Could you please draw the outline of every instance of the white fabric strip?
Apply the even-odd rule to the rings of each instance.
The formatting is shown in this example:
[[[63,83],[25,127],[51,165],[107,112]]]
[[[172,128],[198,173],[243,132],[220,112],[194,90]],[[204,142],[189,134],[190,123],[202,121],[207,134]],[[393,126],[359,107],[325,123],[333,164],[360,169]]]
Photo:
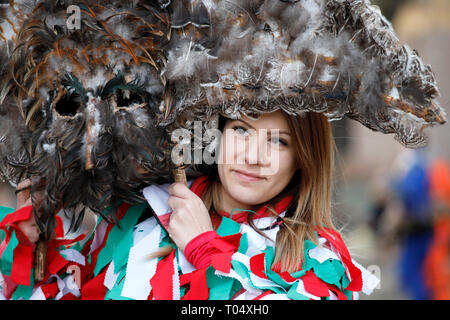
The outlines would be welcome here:
[[[370,295],[377,286],[379,285],[380,281],[377,277],[370,272],[357,262],[356,261],[352,259],[353,264],[361,270],[363,283],[362,292],[366,294],[366,295]]]
[[[145,198],[154,211],[158,216],[171,212],[171,208],[168,205],[169,194],[167,190],[171,184],[163,184],[161,185],[153,184],[143,189],[143,194]],[[190,180],[188,183],[188,187],[190,188],[194,180]]]
[[[128,260],[125,280],[122,292],[122,296],[137,300],[146,300],[151,290],[150,280],[153,276],[156,270],[158,259],[149,257],[150,254],[159,248],[154,245],[160,243],[161,231],[155,217],[150,219],[153,223],[153,227],[149,226],[152,231],[144,238],[131,248]]]
[[[81,254],[82,253],[78,251],[73,249],[64,249],[66,250],[61,250],[60,253],[67,261],[71,261],[79,264],[84,266],[85,264],[85,256]]]
[[[115,274],[114,271],[114,261],[111,261],[106,272],[104,282],[105,287],[109,289],[107,290],[111,290],[115,284],[120,273],[121,272],[119,272]]]

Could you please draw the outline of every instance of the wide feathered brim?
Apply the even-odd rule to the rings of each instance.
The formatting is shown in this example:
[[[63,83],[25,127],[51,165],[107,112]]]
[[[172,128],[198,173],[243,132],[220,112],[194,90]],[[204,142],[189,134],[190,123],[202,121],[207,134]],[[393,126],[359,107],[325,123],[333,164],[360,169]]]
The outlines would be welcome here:
[[[430,126],[446,123],[446,115],[436,100],[439,94],[431,67],[423,63],[417,52],[400,43],[391,25],[378,9],[365,0],[307,0],[291,1],[269,0],[235,0],[231,1],[194,0],[190,1],[173,1],[171,14],[173,35],[167,49],[167,63],[163,74],[175,89],[174,111],[167,122],[193,119],[220,114],[237,119],[243,114],[256,114],[281,109],[291,115],[301,115],[307,112],[321,112],[332,121],[346,116],[375,131],[394,135],[396,139],[406,147],[414,148],[424,146],[427,141],[424,129]]]

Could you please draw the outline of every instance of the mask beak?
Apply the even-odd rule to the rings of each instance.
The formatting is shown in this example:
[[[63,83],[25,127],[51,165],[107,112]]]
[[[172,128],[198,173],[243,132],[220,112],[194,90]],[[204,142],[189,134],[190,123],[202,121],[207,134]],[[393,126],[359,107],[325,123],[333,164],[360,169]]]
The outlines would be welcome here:
[[[98,102],[96,98],[90,94],[88,95],[89,99],[87,104],[86,113],[87,111],[86,118],[86,138],[85,153],[86,157],[85,168],[86,171],[91,171],[94,169],[93,152],[94,145],[99,133],[99,111],[94,107]]]

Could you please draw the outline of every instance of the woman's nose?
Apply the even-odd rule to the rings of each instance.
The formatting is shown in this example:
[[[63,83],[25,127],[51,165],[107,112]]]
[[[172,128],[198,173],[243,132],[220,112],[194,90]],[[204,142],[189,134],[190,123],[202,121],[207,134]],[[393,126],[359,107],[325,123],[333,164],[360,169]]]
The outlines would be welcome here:
[[[267,143],[267,132],[263,130],[256,130],[256,134],[252,135],[248,142],[246,153],[246,164],[253,165],[259,164],[257,165],[265,166],[270,164],[270,158],[268,152],[270,152]]]

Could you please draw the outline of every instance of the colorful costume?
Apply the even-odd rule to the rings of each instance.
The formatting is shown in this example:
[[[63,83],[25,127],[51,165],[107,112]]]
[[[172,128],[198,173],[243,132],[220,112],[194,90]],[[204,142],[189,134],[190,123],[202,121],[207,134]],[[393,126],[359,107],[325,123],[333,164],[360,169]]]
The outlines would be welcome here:
[[[18,276],[13,262],[13,270],[6,277],[18,282],[22,278],[22,285],[12,290],[8,285],[3,287],[3,295],[8,298],[105,299],[316,299],[357,299],[359,290],[369,295],[378,284],[378,279],[351,258],[346,246],[337,232],[325,229],[317,229],[319,244],[305,239],[305,259],[298,271],[291,273],[280,271],[278,265],[273,265],[276,235],[280,228],[281,219],[270,215],[264,207],[256,212],[254,223],[268,238],[259,234],[244,222],[243,214],[222,218],[218,229],[214,232],[208,232],[193,239],[186,248],[186,256],[173,244],[162,226],[171,210],[167,205],[167,185],[151,185],[143,190],[148,203],[136,206],[122,204],[118,209],[118,225],[109,224],[100,218],[94,233],[82,249],[75,243],[73,247],[49,252],[49,272],[43,284],[33,288],[30,264],[21,267],[22,273]],[[8,249],[3,253],[2,262],[13,256],[15,262],[29,260],[32,254],[16,246],[13,235],[1,243]],[[200,196],[208,183],[206,175],[189,182],[191,190]],[[151,257],[152,253],[166,245],[171,245],[174,249],[165,257]],[[284,198],[274,207],[282,218],[291,199]],[[149,204],[158,217],[146,215]],[[5,218],[21,216],[19,211]],[[200,261],[205,257],[209,258],[206,263]],[[28,207],[22,212],[32,212]],[[208,247],[205,253],[205,243]]]

